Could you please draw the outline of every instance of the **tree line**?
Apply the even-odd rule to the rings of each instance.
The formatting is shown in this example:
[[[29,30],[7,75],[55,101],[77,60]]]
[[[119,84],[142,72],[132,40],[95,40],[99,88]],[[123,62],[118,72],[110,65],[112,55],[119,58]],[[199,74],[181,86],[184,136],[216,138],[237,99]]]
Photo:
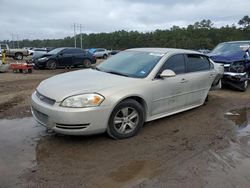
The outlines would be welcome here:
[[[226,41],[243,40],[250,40],[250,16],[245,16],[236,24],[223,26],[219,28],[214,27],[214,24],[209,20],[203,20],[187,26],[187,27],[172,26],[170,29],[160,30],[159,29],[151,32],[127,31],[123,30],[109,33],[86,34],[82,34],[83,42],[83,48],[93,48],[97,47],[111,49],[124,49],[138,47],[166,47],[173,48],[196,49],[211,49],[215,47],[218,43]],[[74,47],[74,37],[66,37],[62,39],[27,40],[29,39],[19,41],[20,47]],[[77,47],[81,46],[79,40],[80,35],[77,35],[77,40],[78,42]],[[1,41],[4,43],[11,43],[11,41]]]

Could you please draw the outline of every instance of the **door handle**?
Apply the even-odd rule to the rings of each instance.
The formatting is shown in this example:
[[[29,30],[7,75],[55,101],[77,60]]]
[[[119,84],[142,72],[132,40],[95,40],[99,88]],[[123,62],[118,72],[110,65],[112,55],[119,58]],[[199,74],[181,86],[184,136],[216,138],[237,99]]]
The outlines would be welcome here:
[[[182,78],[180,83],[185,83],[189,81],[184,78]]]

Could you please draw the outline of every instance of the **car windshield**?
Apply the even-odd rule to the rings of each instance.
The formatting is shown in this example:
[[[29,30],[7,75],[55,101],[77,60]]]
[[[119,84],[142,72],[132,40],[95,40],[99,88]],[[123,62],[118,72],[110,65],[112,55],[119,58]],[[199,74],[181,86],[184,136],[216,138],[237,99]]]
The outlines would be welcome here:
[[[56,54],[65,49],[66,48],[57,48],[53,50],[47,53],[48,54],[52,54],[50,55]]]
[[[129,77],[140,78],[145,78],[152,70],[162,57],[165,54],[155,53],[146,52],[132,51],[124,51],[110,58],[99,65],[98,64],[97,69],[101,71],[110,73]]]
[[[217,54],[225,54],[233,52],[242,50],[242,46],[246,46],[248,45],[249,47],[250,43],[250,42],[236,42],[234,43],[222,43],[218,45],[213,49],[212,53]]]
[[[89,49],[88,51],[91,53],[95,53],[96,49]]]

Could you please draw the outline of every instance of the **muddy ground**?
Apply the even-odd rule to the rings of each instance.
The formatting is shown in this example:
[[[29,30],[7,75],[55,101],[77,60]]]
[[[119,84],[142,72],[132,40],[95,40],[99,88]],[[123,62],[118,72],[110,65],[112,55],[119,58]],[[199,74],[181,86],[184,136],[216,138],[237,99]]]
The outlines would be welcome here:
[[[209,102],[205,105],[195,109],[155,121],[146,124],[138,136],[125,140],[116,141],[111,139],[105,134],[86,137],[64,136],[48,132],[42,127],[36,124],[31,117],[29,107],[30,96],[40,81],[54,75],[69,71],[63,69],[55,71],[40,70],[30,74],[15,74],[11,72],[0,74],[0,188],[11,187],[88,187],[92,188],[99,187],[109,188],[116,187],[223,187],[231,188],[236,187],[250,187],[250,87],[245,93],[226,89],[209,92]]]

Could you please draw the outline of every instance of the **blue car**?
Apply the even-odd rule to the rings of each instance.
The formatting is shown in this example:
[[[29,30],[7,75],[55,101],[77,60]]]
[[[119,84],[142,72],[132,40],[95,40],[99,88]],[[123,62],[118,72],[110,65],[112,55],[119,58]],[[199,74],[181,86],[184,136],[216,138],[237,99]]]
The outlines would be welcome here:
[[[241,91],[243,91],[247,90],[249,82],[250,72],[250,41],[233,41],[231,42],[226,42],[218,44],[208,55],[215,63],[223,63],[224,65],[224,74],[222,80],[222,84],[225,85],[229,85],[232,87]]]

